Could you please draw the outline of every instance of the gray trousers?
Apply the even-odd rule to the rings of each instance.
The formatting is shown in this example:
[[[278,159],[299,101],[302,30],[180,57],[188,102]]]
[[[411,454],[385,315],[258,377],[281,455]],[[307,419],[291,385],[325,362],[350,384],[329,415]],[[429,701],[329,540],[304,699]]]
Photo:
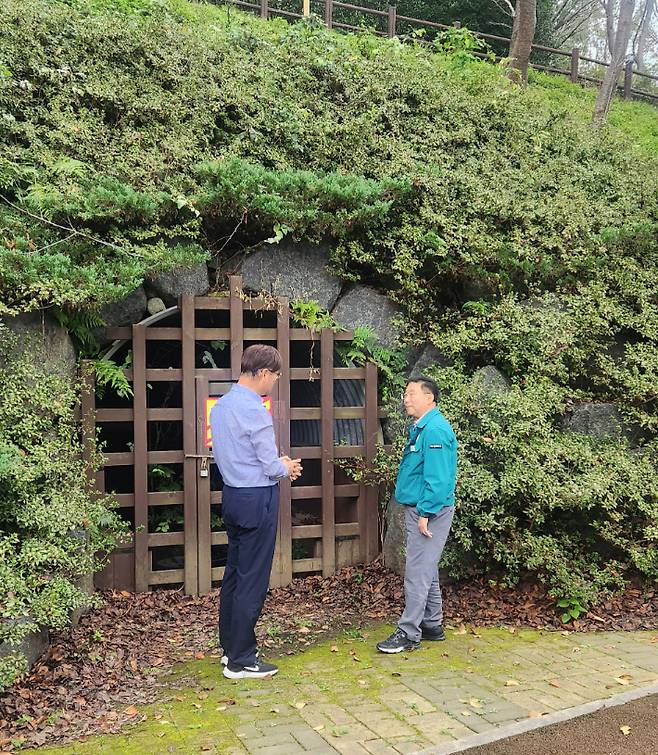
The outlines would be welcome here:
[[[428,523],[428,529],[434,537],[429,538],[421,534],[418,528],[418,512],[414,506],[404,506],[407,538],[404,588],[405,596],[405,609],[397,625],[413,641],[419,641],[421,637],[421,623],[425,628],[434,629],[441,625],[443,620],[442,599],[439,582],[438,566],[450,529],[454,513],[454,506],[443,507]]]

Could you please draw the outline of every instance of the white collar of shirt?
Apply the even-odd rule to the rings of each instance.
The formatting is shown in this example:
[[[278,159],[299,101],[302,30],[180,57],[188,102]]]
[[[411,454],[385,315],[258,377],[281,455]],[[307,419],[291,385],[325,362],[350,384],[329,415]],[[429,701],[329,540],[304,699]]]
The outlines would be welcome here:
[[[433,407],[428,410],[412,424],[415,428],[421,420],[435,408]]]

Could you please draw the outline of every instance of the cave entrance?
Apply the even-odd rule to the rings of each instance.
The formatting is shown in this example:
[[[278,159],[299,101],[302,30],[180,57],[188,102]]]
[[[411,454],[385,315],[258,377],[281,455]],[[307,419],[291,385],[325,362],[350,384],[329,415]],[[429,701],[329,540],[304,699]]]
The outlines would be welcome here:
[[[87,436],[96,432],[102,443],[105,465],[95,478],[98,489],[115,495],[121,515],[132,524],[132,541],[116,549],[104,571],[95,576],[98,588],[146,591],[158,586],[183,587],[187,595],[203,594],[222,581],[228,542],[221,515],[222,479],[212,457],[207,426],[208,409],[239,378],[242,350],[253,343],[268,343],[280,349],[284,367],[269,402],[280,452],[303,458],[304,474],[293,483],[281,481],[279,528],[270,585],[286,585],[296,575],[319,573],[328,576],[341,566],[371,561],[378,553],[378,490],[353,481],[335,462],[336,458],[374,458],[380,431],[376,366],[370,362],[364,367],[345,366],[339,347],[353,336],[350,332],[313,331],[291,325],[288,300],[245,296],[240,277],[232,276],[226,293],[205,297],[182,296],[179,304],[130,327],[110,329],[110,336],[116,339],[108,354],[120,364],[126,363],[125,373],[133,388],[133,397],[124,400],[107,389],[98,394],[91,371],[86,370],[83,415]]]

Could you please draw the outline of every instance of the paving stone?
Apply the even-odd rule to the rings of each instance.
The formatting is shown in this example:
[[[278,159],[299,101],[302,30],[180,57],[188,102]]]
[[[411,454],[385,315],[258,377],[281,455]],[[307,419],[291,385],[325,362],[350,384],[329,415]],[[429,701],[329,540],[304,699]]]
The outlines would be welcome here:
[[[249,751],[255,755],[295,755],[308,752],[299,745],[295,743],[289,743],[285,744],[280,744],[263,748],[248,746]]]
[[[385,741],[380,739],[369,740],[362,743],[363,747],[372,755],[398,755],[398,751],[391,745]]]
[[[289,732],[279,732],[277,733],[269,734],[256,739],[249,739],[248,744],[250,749],[257,749],[267,748],[278,745],[288,744],[296,746],[298,743]]]
[[[314,755],[324,750],[333,751],[333,749],[319,733],[311,729],[298,726],[289,731],[294,738],[305,750],[313,753]]]

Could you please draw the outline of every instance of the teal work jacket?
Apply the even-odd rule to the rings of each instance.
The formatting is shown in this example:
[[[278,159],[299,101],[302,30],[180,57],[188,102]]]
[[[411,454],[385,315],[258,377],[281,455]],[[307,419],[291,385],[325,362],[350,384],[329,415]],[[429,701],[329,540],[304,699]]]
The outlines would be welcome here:
[[[417,507],[419,516],[430,517],[443,508],[454,504],[454,494],[456,483],[458,445],[454,432],[446,419],[437,408],[433,408],[411,427],[396,481],[395,498],[399,503]]]

